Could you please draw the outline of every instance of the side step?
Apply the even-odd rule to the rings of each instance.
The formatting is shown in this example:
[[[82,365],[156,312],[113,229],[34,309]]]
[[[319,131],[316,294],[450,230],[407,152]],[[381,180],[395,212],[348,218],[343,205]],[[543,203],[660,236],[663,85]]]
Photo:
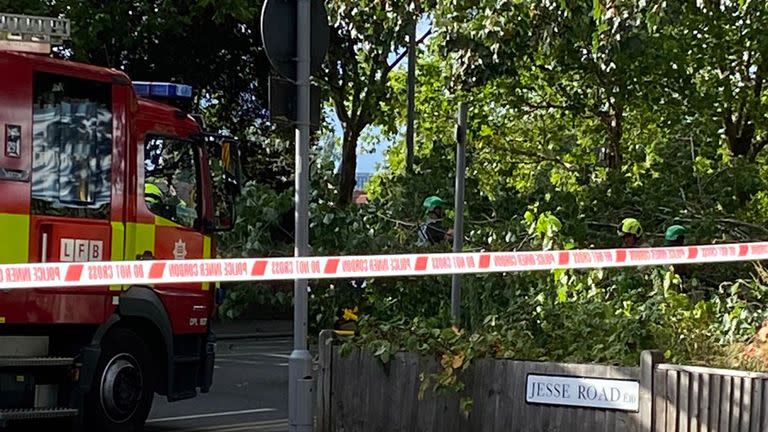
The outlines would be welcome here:
[[[75,364],[75,359],[70,357],[0,357],[0,368],[36,367],[54,367],[71,366]]]
[[[78,413],[78,409],[62,408],[32,408],[28,409],[0,409],[0,422],[31,420],[42,420],[68,418],[75,417]]]

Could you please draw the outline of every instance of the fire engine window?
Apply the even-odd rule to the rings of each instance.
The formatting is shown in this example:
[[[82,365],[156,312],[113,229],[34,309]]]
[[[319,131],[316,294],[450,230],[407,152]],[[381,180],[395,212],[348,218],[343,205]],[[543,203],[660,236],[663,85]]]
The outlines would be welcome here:
[[[109,84],[36,72],[34,80],[32,186],[31,191],[33,213],[38,214],[105,219],[109,217],[111,194],[111,156],[113,144],[112,133],[111,88]]]
[[[198,172],[196,164],[196,146],[191,142],[172,138],[157,136],[151,136],[146,140],[145,153],[145,182],[144,191],[145,201],[149,209],[157,215],[187,227],[196,227],[199,218],[197,189],[198,181]]]

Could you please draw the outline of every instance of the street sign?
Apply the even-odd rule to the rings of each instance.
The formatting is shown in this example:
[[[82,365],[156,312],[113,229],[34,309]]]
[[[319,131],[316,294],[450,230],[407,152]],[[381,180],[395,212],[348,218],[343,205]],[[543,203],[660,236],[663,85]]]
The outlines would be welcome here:
[[[542,375],[528,374],[526,382],[526,403],[536,404],[570,406],[627,411],[639,411],[639,382],[634,380],[627,380],[549,375]]]
[[[289,123],[294,124],[297,120],[297,115],[298,101],[296,87],[293,83],[287,80],[276,77],[270,77],[268,99],[270,119],[277,123]],[[316,129],[320,125],[321,117],[321,97],[320,88],[315,85],[311,85],[310,90],[310,123],[311,127]]]
[[[297,15],[296,0],[266,0],[263,6],[261,18],[261,33],[263,45],[270,63],[279,74],[290,80],[296,80],[296,61],[297,57],[296,28],[296,19]],[[323,0],[311,0],[310,51],[310,73],[316,72],[320,68],[328,50],[330,33],[327,13]]]

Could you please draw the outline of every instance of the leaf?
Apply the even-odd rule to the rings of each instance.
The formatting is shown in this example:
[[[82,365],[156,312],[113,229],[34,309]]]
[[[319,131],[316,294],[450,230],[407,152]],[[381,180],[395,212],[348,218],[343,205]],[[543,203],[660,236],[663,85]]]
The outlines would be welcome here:
[[[452,368],[455,369],[461,368],[464,363],[465,356],[463,352],[459,354],[454,356],[451,363]]]
[[[474,400],[470,397],[462,397],[460,400],[460,408],[461,412],[465,418],[467,418],[471,412],[474,405]]]
[[[440,363],[443,368],[445,369],[449,369],[451,364],[452,364],[452,354],[448,353],[446,353],[442,355]]]
[[[382,341],[379,345],[378,349],[374,352],[374,356],[378,357],[389,351],[390,347],[390,343],[385,341]]]
[[[603,7],[601,3],[601,0],[593,0],[592,15],[593,18],[595,22],[599,23],[602,19],[603,11]]]
[[[557,301],[561,303],[566,301],[567,297],[568,287],[563,285],[557,288]]]

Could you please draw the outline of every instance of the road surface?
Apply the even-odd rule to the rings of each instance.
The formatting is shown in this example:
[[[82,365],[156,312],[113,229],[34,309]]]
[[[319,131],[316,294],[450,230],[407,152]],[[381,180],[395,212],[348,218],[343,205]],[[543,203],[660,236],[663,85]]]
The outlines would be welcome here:
[[[163,397],[156,396],[145,430],[147,432],[242,432],[249,431],[272,432],[288,431],[287,414],[288,359],[292,348],[292,340],[288,338],[275,339],[244,339],[218,342],[213,387],[209,393],[200,395],[193,399],[170,403]],[[60,423],[28,423],[24,422],[3,430],[16,431],[41,430],[66,430]]]
[[[246,431],[277,432],[287,431],[287,407],[288,359],[292,346],[292,339],[274,339],[218,341],[214,385],[209,394],[200,394],[197,398],[168,404],[164,397],[156,397],[146,428],[146,432],[242,432]]]

